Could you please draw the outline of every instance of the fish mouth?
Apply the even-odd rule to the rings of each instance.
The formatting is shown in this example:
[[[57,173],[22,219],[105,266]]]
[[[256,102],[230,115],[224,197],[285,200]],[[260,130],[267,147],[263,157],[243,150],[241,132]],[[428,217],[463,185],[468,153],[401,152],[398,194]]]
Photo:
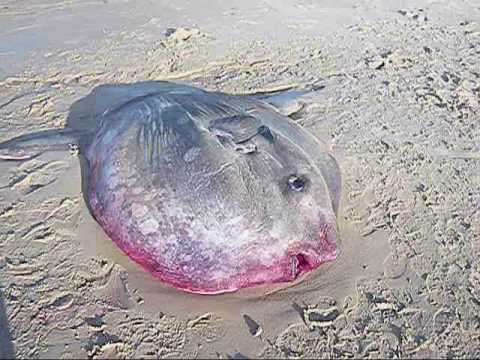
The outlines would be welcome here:
[[[319,266],[316,260],[311,256],[304,253],[298,253],[290,256],[290,276],[293,280]]]
[[[337,233],[336,229],[333,229],[329,226],[323,226],[319,232],[319,236],[315,244],[310,244],[306,247],[300,247],[292,249],[288,252],[289,256],[289,276],[292,281],[303,275],[317,268],[324,263],[335,260],[338,254]]]

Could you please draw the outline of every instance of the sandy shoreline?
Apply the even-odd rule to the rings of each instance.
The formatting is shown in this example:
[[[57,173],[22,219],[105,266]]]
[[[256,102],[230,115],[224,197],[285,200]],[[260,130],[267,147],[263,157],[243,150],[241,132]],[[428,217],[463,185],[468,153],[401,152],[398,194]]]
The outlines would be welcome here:
[[[208,2],[129,1],[51,2],[31,0],[24,2],[0,1],[0,141],[28,132],[64,125],[72,115],[88,128],[93,118],[95,105],[79,101],[100,84],[165,78],[225,92],[245,93],[285,86],[316,84],[315,100],[292,109],[292,118],[334,147],[343,175],[343,197],[339,220],[343,256],[295,286],[266,296],[263,289],[224,296],[200,297],[176,292],[157,283],[115,248],[88,213],[82,197],[79,159],[66,152],[52,152],[25,162],[0,162],[0,357],[30,358],[165,357],[229,358],[392,357],[480,357],[480,262],[480,141],[479,109],[480,97],[480,6],[473,1],[327,1],[322,7],[312,1]]]

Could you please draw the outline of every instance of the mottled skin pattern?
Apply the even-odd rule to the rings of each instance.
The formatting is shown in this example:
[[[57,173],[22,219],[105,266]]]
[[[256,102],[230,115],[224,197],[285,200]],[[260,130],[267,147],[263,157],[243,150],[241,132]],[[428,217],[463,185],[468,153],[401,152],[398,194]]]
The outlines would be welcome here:
[[[102,116],[100,126],[86,152],[91,172],[88,182],[88,197],[93,214],[105,231],[122,250],[163,282],[185,291],[208,294],[227,292],[256,285],[291,281],[337,256],[336,210],[340,192],[340,175],[335,160],[318,140],[265,103],[247,98],[207,92],[194,88],[166,83],[156,83],[154,88],[119,105]]]

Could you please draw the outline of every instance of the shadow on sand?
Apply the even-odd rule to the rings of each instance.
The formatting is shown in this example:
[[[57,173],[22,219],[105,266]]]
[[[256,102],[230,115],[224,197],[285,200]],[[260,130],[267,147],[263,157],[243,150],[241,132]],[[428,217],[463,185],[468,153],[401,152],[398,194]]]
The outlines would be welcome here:
[[[8,323],[8,320],[5,307],[2,291],[0,289],[0,359],[11,359],[15,358],[15,352],[13,343],[11,339]]]

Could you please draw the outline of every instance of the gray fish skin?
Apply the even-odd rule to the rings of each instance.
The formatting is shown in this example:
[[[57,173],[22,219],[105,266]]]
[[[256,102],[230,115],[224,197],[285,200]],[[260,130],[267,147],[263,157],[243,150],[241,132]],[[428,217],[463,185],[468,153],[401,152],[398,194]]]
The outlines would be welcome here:
[[[338,256],[336,214],[340,193],[340,173],[334,158],[329,154],[325,145],[265,102],[168,83],[155,83],[152,89],[104,112],[98,129],[86,152],[90,168],[88,200],[94,216],[114,242],[133,259],[165,283],[186,291],[205,294],[228,292],[257,285],[291,281]]]

